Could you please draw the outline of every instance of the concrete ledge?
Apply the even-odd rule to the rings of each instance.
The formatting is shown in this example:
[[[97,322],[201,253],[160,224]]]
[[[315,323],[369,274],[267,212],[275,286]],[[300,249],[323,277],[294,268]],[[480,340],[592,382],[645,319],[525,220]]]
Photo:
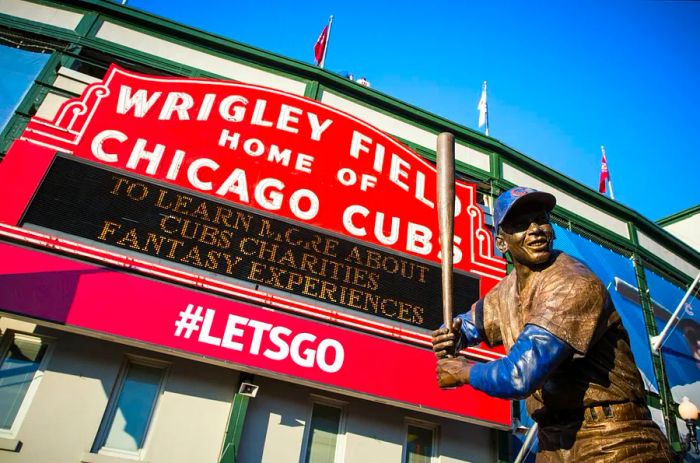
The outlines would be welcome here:
[[[18,452],[21,447],[21,442],[17,439],[12,439],[8,438],[0,437],[0,450],[8,451],[13,452]]]
[[[80,463],[134,463],[136,460],[140,463],[148,463],[148,461],[138,460],[136,457],[132,458],[121,457],[106,455],[91,453],[84,453],[80,459]]]

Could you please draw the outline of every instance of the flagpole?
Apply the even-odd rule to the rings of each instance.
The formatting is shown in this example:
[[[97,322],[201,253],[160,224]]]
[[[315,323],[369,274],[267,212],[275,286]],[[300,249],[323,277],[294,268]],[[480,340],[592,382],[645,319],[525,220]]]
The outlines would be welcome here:
[[[486,101],[486,114],[485,135],[489,136],[489,122],[488,105],[487,98]],[[487,81],[484,81],[484,91],[487,95]]]
[[[324,68],[326,55],[328,48],[330,40],[332,24],[333,20],[333,15],[331,15],[329,19],[328,28],[328,33],[326,38],[326,42],[323,53],[321,61],[319,66],[320,68]]]
[[[681,310],[697,285],[700,281],[700,271],[690,286],[678,305],[660,334],[656,336],[651,337],[651,349],[652,353],[656,353],[663,343],[674,322],[676,322]]]

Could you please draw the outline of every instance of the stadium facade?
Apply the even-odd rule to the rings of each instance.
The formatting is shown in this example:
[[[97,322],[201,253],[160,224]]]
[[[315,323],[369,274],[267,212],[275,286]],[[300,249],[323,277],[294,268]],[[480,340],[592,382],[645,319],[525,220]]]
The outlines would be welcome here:
[[[505,276],[508,263],[494,251],[490,203],[497,194],[517,184],[555,193],[559,203],[553,212],[558,247],[585,261],[604,280],[630,333],[635,357],[646,383],[652,414],[678,450],[688,430],[675,411],[683,395],[700,404],[700,332],[691,297],[681,319],[657,353],[651,350],[650,337],[660,332],[700,269],[700,253],[652,221],[493,139],[325,70],[109,2],[0,0],[0,55],[7,68],[3,77],[0,149],[0,329],[0,460],[10,462],[367,462],[371,461],[444,462],[510,461],[517,450],[519,433],[530,423],[517,403],[494,399],[469,388],[442,391],[436,386],[429,332],[441,323],[439,249],[436,211],[435,145],[438,132],[456,134],[457,196],[455,235],[455,303],[466,308]],[[474,362],[499,358],[503,352],[481,346],[464,351]]]

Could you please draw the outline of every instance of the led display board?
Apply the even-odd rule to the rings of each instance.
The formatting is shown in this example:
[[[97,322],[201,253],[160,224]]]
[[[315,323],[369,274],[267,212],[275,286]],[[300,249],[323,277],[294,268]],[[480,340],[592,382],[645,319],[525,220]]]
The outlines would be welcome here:
[[[72,159],[56,157],[26,212],[23,223],[59,231],[109,245],[312,299],[389,320],[432,330],[441,324],[441,312],[436,304],[441,293],[439,266],[392,253],[248,210],[91,165]],[[468,308],[479,296],[479,279],[455,272],[455,307]]]

